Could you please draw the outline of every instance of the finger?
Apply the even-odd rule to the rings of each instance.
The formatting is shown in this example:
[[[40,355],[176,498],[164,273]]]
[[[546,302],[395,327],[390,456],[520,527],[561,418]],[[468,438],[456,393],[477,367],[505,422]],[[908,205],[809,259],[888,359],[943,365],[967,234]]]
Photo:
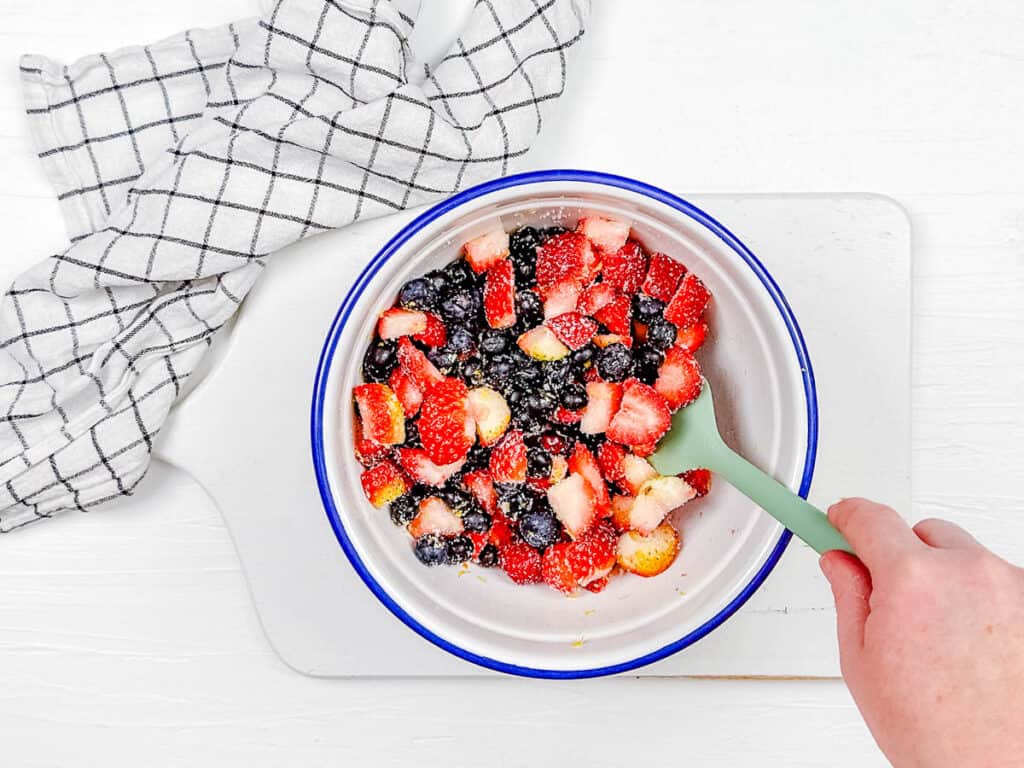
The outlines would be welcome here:
[[[828,512],[829,520],[844,534],[862,562],[871,571],[875,571],[910,550],[923,547],[922,543],[902,518],[891,508],[865,499],[853,498],[844,500],[832,506]]]
[[[856,658],[856,654],[863,646],[865,623],[870,612],[870,597],[872,588],[870,575],[862,563],[856,558],[844,552],[836,550],[825,553],[820,559],[820,566],[831,587],[837,611],[837,632],[841,657],[845,666]]]
[[[959,526],[949,521],[938,519],[927,519],[917,523],[913,528],[914,533],[925,543],[932,547],[948,549],[964,549],[981,547],[980,543],[969,533]]]

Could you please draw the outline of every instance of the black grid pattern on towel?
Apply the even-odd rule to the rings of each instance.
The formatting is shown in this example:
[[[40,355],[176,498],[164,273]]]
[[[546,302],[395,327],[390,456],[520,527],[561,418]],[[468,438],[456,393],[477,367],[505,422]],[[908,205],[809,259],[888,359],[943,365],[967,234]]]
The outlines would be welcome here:
[[[508,171],[510,162],[524,154],[542,127],[544,106],[565,90],[566,51],[583,36],[588,0],[478,0],[466,28],[450,52],[417,83],[410,77],[408,41],[419,0],[279,0],[266,16],[217,29],[189,32],[153,45],[89,57],[67,67],[33,55],[22,61],[28,116],[42,162],[60,198],[73,245],[20,275],[0,303],[0,531],[7,531],[66,509],[84,509],[131,492],[146,472],[154,440],[175,400],[219,328],[231,317],[274,251],[303,237],[427,201]]]

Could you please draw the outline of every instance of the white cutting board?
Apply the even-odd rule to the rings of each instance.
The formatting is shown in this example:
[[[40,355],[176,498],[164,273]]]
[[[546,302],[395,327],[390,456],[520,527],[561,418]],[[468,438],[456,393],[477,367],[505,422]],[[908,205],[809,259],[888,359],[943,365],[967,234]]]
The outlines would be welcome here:
[[[367,591],[342,552],[323,512],[312,470],[309,442],[309,412],[313,378],[323,338],[351,281],[388,238],[416,214],[409,212],[310,239],[276,254],[230,330],[215,348],[208,373],[178,407],[158,441],[157,454],[192,475],[209,493],[228,523],[268,640],[287,665],[304,674],[325,676],[386,675],[494,675],[435,648],[399,622]],[[684,195],[743,239],[776,278],[804,331],[818,384],[821,433],[811,500],[824,506],[845,494],[867,493],[900,509],[910,509],[910,307],[911,237],[909,220],[900,206],[887,198],[868,195]],[[813,551],[795,541],[766,583],[731,620],[693,647],[630,675],[793,676],[838,676],[833,608]]]

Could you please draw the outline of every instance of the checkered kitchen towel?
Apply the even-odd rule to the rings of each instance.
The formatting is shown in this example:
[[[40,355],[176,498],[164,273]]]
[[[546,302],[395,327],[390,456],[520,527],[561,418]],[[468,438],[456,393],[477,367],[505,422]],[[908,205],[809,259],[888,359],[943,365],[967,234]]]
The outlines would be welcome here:
[[[211,341],[262,272],[267,256],[303,237],[412,206],[508,171],[510,162],[524,154],[541,128],[544,105],[563,93],[567,51],[582,35],[590,0],[478,0],[466,28],[439,65],[410,73],[409,38],[419,0],[278,0],[266,17],[218,29],[193,31],[153,45],[85,58],[67,67],[33,55],[21,62],[28,110],[41,158],[60,197],[73,245],[18,276],[0,306],[0,531],[6,531],[66,509],[82,509],[131,492],[146,472],[153,440],[176,397]]]

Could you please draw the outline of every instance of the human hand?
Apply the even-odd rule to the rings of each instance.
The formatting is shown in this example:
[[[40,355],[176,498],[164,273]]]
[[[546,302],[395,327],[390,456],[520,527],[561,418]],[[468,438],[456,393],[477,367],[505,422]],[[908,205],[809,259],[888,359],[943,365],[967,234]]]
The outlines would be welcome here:
[[[892,509],[863,499],[847,499],[829,509],[829,519],[847,537],[860,559],[835,550],[821,557],[821,567],[832,588],[838,616],[838,639],[843,677],[878,745],[895,767],[960,768],[1024,765],[1024,571],[994,555],[958,526],[942,520],[924,520],[911,529]]]

